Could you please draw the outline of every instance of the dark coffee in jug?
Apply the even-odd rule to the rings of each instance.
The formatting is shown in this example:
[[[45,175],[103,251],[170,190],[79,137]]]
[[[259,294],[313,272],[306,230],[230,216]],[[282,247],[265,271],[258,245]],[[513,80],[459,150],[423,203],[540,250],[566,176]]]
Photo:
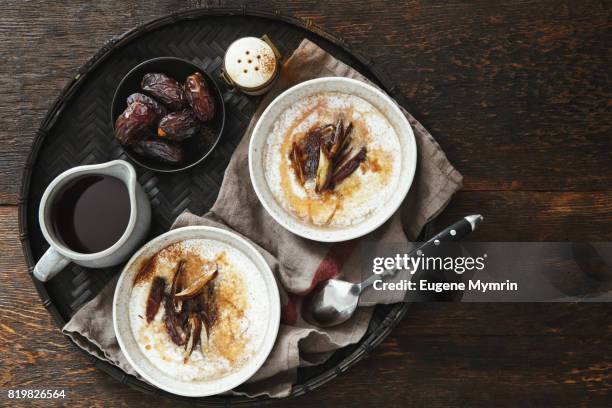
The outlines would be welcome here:
[[[129,193],[124,183],[115,177],[104,175],[86,175],[75,179],[59,191],[53,202],[51,215],[55,232],[60,239],[67,247],[76,252],[83,253],[94,253],[102,251],[110,247],[120,239],[127,227],[130,217],[130,204]]]

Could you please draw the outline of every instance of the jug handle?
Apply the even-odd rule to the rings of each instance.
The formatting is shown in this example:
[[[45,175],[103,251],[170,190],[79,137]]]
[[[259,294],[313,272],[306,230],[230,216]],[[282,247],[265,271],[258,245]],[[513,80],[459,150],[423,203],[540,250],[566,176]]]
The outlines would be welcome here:
[[[37,262],[32,273],[39,281],[45,282],[52,278],[67,266],[71,261],[65,257],[51,247],[50,247]]]

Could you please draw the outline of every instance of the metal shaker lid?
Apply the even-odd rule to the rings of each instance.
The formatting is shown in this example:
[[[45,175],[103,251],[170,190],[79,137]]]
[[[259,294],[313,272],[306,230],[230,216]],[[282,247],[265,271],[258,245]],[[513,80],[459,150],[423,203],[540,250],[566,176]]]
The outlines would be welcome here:
[[[277,60],[274,52],[271,46],[261,39],[254,37],[244,37],[233,42],[227,50],[225,55],[224,64],[225,72],[234,83],[241,88],[252,89],[264,86],[274,78],[277,68]]]

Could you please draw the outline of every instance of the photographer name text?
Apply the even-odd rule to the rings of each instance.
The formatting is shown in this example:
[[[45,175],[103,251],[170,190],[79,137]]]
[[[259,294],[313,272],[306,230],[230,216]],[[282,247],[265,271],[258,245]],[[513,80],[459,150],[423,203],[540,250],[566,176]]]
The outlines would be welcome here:
[[[379,291],[431,291],[439,293],[447,291],[476,291],[484,293],[494,291],[518,291],[518,283],[507,280],[504,282],[484,282],[480,280],[468,280],[467,286],[465,282],[434,282],[426,280],[411,281],[406,279],[395,282],[385,282],[381,279],[373,282],[373,289]]]
[[[487,255],[476,257],[452,257],[426,256],[419,251],[416,256],[410,256],[406,254],[398,254],[392,257],[378,257],[373,259],[372,266],[372,272],[381,277],[373,282],[373,289],[377,291],[430,291],[439,293],[446,291],[477,291],[482,293],[498,291],[518,291],[519,287],[517,282],[506,280],[502,282],[486,282],[480,279],[466,279],[462,282],[455,282],[432,280],[423,278],[413,279],[404,279],[394,282],[385,282],[382,278],[387,275],[396,273],[400,271],[406,271],[413,275],[418,271],[434,273],[453,272],[458,275],[462,275],[466,272],[476,273],[484,270]]]

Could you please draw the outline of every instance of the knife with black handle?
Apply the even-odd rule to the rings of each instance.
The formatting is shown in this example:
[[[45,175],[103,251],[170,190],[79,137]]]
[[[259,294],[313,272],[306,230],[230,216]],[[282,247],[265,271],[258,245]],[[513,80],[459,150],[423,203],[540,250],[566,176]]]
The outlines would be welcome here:
[[[446,228],[424,243],[418,248],[415,250],[424,250],[431,245],[436,245],[442,242],[455,242],[461,240],[470,233],[475,230],[477,226],[481,223],[483,219],[482,215],[477,214],[475,215],[467,215],[457,222]]]
[[[470,233],[476,229],[479,224],[483,221],[483,216],[479,214],[465,216],[457,222],[446,228],[425,242],[416,247],[407,254],[408,257],[413,257],[416,255],[420,255],[428,250],[433,248],[444,242],[456,242],[461,240]],[[369,285],[376,279],[380,279],[380,277],[396,275],[397,269],[389,269],[376,276],[376,275],[365,281],[363,283]]]

